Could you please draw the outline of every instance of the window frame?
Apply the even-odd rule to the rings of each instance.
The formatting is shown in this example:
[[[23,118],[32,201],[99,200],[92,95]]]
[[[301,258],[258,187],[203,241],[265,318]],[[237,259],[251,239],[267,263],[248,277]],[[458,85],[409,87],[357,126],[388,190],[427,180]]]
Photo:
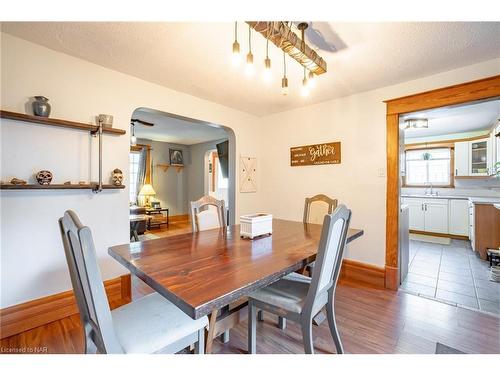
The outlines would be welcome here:
[[[454,157],[454,144],[438,144],[431,146],[414,145],[408,144],[410,145],[405,145],[404,154],[404,162],[405,174],[402,178],[402,187],[415,188],[426,188],[431,183],[422,185],[416,184],[408,184],[406,178],[407,173],[406,168],[406,151],[422,151],[427,150],[427,151],[435,149],[449,148],[450,152],[450,184],[432,184],[432,187],[441,188],[454,188],[455,175],[455,171],[454,164],[455,164]]]

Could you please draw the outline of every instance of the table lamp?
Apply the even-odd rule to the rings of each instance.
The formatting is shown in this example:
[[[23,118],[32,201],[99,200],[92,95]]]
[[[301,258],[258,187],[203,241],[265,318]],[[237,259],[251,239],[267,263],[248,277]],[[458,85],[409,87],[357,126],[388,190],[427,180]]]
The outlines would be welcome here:
[[[139,196],[144,196],[145,198],[145,207],[150,207],[150,197],[156,195],[156,193],[153,188],[151,184],[144,184],[141,189],[139,193]]]

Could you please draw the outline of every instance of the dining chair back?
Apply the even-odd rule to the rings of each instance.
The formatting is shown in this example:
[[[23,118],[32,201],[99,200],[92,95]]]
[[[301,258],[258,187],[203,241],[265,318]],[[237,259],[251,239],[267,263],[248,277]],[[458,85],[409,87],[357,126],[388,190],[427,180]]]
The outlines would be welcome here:
[[[114,331],[111,313],[98,265],[92,235],[90,229],[82,224],[76,214],[72,211],[66,211],[63,217],[59,219],[59,225],[73,288],[80,314],[81,321],[85,335],[85,352],[115,353],[122,353],[123,351]]]
[[[199,200],[190,202],[192,232],[194,232],[217,228],[226,228],[225,212],[226,210],[224,200],[218,200],[210,196],[202,196]]]
[[[268,311],[279,316],[281,320],[290,319],[301,324],[305,353],[314,353],[312,334],[312,319],[326,306],[328,322],[333,340],[338,354],[344,352],[335,318],[334,301],[335,293],[347,239],[347,235],[351,217],[351,211],[344,205],[339,205],[333,213],[325,216],[320,239],[312,278],[296,273],[289,274],[272,284],[256,291],[249,296],[248,305],[249,322],[248,327],[248,343],[249,353],[256,353],[256,323],[257,311],[261,310]]]
[[[304,223],[313,223],[322,224],[325,213],[326,214],[331,214],[336,208],[338,204],[338,199],[333,199],[323,194],[319,194],[312,197],[306,197],[304,205],[303,220]],[[314,214],[319,211],[324,214],[320,214]]]

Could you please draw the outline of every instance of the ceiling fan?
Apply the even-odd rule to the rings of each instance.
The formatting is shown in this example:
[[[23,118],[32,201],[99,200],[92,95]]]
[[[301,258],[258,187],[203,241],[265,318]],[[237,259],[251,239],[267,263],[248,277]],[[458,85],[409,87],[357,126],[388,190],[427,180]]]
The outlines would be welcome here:
[[[154,126],[154,123],[152,123],[138,119],[131,119],[131,125],[135,126],[136,123],[138,123],[142,125],[149,126],[151,127]]]

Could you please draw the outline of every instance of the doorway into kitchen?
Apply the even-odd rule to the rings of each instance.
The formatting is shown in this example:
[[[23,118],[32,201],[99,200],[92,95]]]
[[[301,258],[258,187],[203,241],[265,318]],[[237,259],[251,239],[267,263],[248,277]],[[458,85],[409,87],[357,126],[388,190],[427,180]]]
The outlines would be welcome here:
[[[195,201],[207,194],[225,201],[226,219],[229,224],[234,223],[235,177],[234,133],[228,128],[201,121],[146,108],[139,108],[132,114],[131,125],[130,170],[129,178],[130,194],[130,224],[132,241],[143,241],[187,232],[191,232],[190,202]],[[206,162],[208,157],[211,165]]]
[[[500,180],[498,176],[500,169],[500,99],[494,98],[488,100],[474,101],[457,105],[407,113],[399,116],[399,142],[401,187],[400,192],[401,202],[399,220],[399,254],[400,290],[460,306],[500,315],[500,274],[496,277],[496,254],[500,256]]]

